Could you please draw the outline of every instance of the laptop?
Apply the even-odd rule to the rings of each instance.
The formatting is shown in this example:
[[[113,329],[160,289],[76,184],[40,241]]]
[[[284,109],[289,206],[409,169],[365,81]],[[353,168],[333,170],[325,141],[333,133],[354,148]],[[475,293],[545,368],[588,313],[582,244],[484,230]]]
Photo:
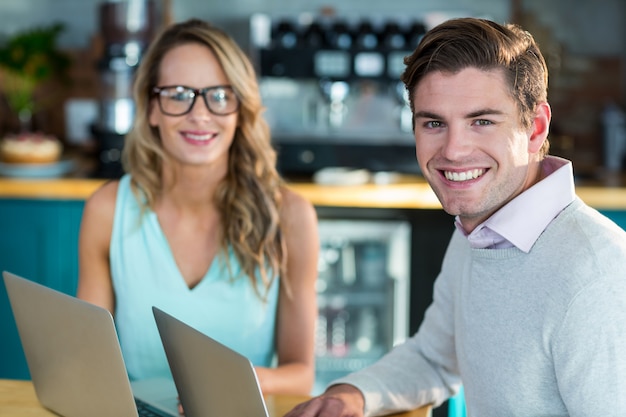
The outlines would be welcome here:
[[[153,312],[174,380],[179,393],[186,417],[217,416],[268,417],[268,412],[253,365],[249,359],[158,308],[153,306]],[[199,382],[201,389],[186,389],[189,387],[198,386]]]
[[[52,411],[65,417],[100,417],[145,415],[144,410],[153,412],[152,416],[178,416],[176,387],[171,379],[144,380],[131,383],[128,378],[112,316],[107,310],[50,288],[5,271],[3,277],[37,397],[42,405]]]

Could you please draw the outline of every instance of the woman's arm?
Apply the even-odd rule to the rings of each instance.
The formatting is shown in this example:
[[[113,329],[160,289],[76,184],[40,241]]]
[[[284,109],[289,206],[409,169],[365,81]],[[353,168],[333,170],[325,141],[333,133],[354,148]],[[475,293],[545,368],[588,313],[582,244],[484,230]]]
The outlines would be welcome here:
[[[82,216],[79,239],[79,277],[77,297],[107,309],[113,314],[115,306],[115,299],[110,272],[109,257],[109,249],[112,231],[118,182],[114,181],[105,184],[92,195],[86,202]]]
[[[281,226],[287,249],[286,275],[280,279],[288,283],[289,294],[285,285],[281,284],[277,316],[277,348],[278,364],[277,368],[256,368],[257,374],[264,394],[282,393],[307,395],[311,393],[315,372],[314,341],[317,316],[317,302],[315,285],[317,277],[317,268],[319,248],[319,242],[317,216],[314,208],[307,200],[289,190],[283,190],[283,206],[281,210]]]

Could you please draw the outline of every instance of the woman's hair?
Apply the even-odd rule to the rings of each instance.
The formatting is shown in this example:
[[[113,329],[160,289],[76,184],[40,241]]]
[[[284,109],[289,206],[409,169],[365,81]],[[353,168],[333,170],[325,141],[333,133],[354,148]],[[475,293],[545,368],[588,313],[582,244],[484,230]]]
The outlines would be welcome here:
[[[409,93],[410,106],[414,111],[413,94],[418,84],[427,74],[437,71],[451,73],[456,73],[471,66],[483,70],[503,69],[511,94],[519,109],[520,121],[524,127],[530,127],[537,104],[547,101],[548,71],[544,58],[532,35],[518,26],[512,24],[502,25],[485,19],[469,18],[450,19],[431,29],[423,38],[415,51],[405,58],[406,69],[401,77]],[[549,147],[548,140],[545,140],[541,155],[547,154]]]
[[[229,150],[229,162],[227,175],[216,191],[214,198],[222,219],[221,247],[225,252],[231,245],[244,273],[252,280],[254,288],[258,291],[256,277],[258,273],[267,291],[275,276],[284,272],[285,249],[279,223],[279,212],[281,201],[280,188],[282,181],[275,167],[276,155],[270,141],[270,130],[262,115],[263,107],[254,68],[246,55],[228,34],[206,22],[196,19],[192,19],[166,27],[152,42],[143,57],[137,72],[133,91],[136,108],[136,118],[133,128],[126,138],[122,159],[125,171],[131,174],[133,190],[141,199],[146,207],[153,207],[162,190],[162,177],[163,161],[169,157],[164,151],[158,129],[150,125],[149,120],[153,89],[158,83],[161,63],[165,55],[174,48],[183,44],[196,43],[206,46],[215,54],[240,101],[237,126],[233,142]]]

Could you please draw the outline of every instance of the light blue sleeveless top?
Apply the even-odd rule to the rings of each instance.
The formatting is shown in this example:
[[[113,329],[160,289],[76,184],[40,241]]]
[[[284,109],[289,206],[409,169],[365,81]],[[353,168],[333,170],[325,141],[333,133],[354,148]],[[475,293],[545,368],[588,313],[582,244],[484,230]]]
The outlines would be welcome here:
[[[249,358],[255,366],[271,366],[275,351],[275,326],[279,284],[276,278],[264,302],[256,293],[249,278],[243,274],[239,275],[240,267],[231,249],[228,254],[232,272],[230,277],[223,253],[216,255],[206,275],[193,289],[189,288],[181,275],[155,213],[147,208],[141,216],[141,209],[130,187],[130,175],[121,177],[117,197],[110,250],[111,273],[116,299],[115,319],[123,355],[130,379],[135,380],[153,377],[171,377],[165,354],[152,313],[152,306],[158,307]]]

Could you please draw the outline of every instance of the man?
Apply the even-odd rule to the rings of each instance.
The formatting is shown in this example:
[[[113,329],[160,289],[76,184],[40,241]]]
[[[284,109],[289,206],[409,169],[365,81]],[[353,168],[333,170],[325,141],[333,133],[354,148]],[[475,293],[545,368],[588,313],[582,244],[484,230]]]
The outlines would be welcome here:
[[[294,408],[286,417],[355,417],[387,414],[428,404],[439,405],[463,387],[469,416],[623,416],[626,411],[626,233],[575,196],[572,163],[547,154],[551,110],[547,100],[547,64],[531,35],[514,25],[501,25],[483,19],[465,18],[446,21],[428,32],[413,54],[405,59],[407,66],[402,78],[410,94],[417,158],[424,174],[446,211],[456,217],[456,230],[451,239],[434,290],[433,300],[417,333],[372,366],[334,382],[324,394]]]

